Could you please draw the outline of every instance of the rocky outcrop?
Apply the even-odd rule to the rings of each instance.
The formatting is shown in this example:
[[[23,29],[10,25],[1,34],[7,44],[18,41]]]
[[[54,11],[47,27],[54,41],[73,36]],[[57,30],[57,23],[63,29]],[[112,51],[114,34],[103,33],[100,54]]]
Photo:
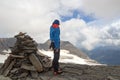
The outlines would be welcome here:
[[[25,35],[25,33],[21,33],[23,32],[20,33],[14,37],[17,39],[15,44],[14,47],[11,47],[11,53],[8,54],[10,54],[7,59],[6,59],[4,64],[2,66],[0,70],[0,74],[6,76],[7,78],[7,76],[11,78],[13,80],[24,80],[24,79],[26,80],[26,78],[31,78],[31,77],[35,79],[38,78],[38,73],[45,71],[48,71],[51,66],[51,61],[48,56],[43,55],[42,53],[38,52],[37,48],[37,44],[29,35]]]

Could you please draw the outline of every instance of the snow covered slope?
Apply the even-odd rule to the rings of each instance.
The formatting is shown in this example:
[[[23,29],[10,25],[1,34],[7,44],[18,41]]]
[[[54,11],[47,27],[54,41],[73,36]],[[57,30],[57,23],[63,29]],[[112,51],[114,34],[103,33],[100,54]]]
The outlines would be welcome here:
[[[70,54],[68,50],[61,50],[60,53],[60,58],[59,62],[64,63],[73,63],[77,64],[90,65],[103,65],[101,64],[100,64],[93,60],[89,59],[84,59],[72,54]],[[51,57],[52,60],[53,58],[53,51],[51,51],[39,50],[40,52],[50,57]]]
[[[59,62],[64,63],[72,63],[77,64],[90,65],[103,65],[101,64],[100,64],[93,60],[89,59],[85,59],[81,58],[76,55],[72,54],[70,54],[68,50],[61,50],[60,53],[60,58]],[[51,51],[39,50],[39,52],[43,53],[43,54],[48,56],[52,58],[50,59],[53,59],[53,51]],[[5,59],[8,59],[6,58],[10,55],[9,54],[5,54],[5,55],[0,54],[0,63],[4,63]],[[10,50],[6,51],[5,50],[2,52],[10,53]]]

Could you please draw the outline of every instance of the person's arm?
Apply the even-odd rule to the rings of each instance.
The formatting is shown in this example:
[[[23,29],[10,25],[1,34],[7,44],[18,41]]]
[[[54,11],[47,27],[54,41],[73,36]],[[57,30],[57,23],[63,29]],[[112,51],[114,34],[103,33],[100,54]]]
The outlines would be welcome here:
[[[52,50],[55,48],[54,41],[54,29],[50,28],[50,39],[51,43],[50,44],[49,49],[53,49]]]
[[[50,29],[50,38],[51,42],[54,42],[54,31],[51,27]]]

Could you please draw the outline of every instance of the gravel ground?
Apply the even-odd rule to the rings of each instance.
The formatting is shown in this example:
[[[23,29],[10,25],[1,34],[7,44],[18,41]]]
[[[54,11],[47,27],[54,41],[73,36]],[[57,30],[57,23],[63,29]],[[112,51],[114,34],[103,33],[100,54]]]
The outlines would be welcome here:
[[[120,66],[91,66],[85,65],[69,64],[60,64],[61,67],[63,71],[63,73],[59,75],[55,76],[52,71],[44,72],[39,74],[39,78],[37,79],[32,79],[28,78],[20,79],[18,80],[120,80]],[[0,75],[0,80],[11,80],[11,79],[1,76]],[[2,65],[1,63],[0,66]]]

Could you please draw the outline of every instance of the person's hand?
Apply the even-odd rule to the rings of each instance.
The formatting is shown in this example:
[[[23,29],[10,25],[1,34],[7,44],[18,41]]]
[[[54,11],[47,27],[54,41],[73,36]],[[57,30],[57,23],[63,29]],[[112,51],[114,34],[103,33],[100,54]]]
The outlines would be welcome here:
[[[59,51],[59,49],[55,49],[55,53],[58,53]]]
[[[55,47],[54,42],[51,42],[49,49],[55,50],[54,49]]]

